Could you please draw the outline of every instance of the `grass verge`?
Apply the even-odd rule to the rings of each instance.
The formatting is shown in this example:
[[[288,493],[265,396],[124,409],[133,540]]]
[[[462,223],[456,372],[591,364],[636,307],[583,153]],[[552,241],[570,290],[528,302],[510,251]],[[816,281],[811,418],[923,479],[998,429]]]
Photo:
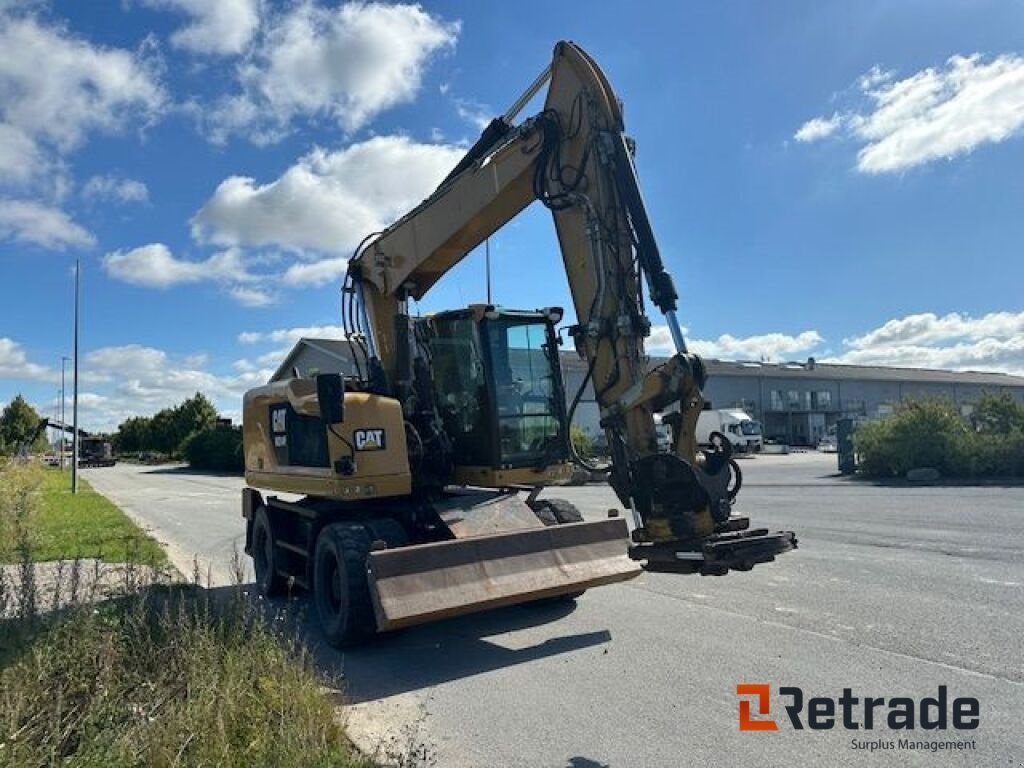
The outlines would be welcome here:
[[[278,637],[242,593],[217,600],[199,588],[148,584],[117,599],[72,605],[28,624],[25,619],[8,619],[6,635],[19,638],[0,663],[0,766],[255,766],[369,766],[351,750],[310,660],[297,642]]]
[[[70,493],[70,474],[59,470],[12,464],[0,469],[0,563],[12,563],[19,560],[14,531],[18,525],[25,527],[33,561],[45,561],[80,558],[95,558],[114,563],[122,563],[132,559],[157,566],[167,564],[166,555],[158,543],[148,536],[119,509],[79,477],[79,494]]]
[[[47,489],[37,470],[9,466],[0,471],[5,493],[3,515],[14,532],[17,565],[0,568],[0,768],[23,766],[127,767],[250,766],[370,768],[372,763],[353,752],[313,662],[295,634],[280,632],[264,613],[265,605],[252,600],[241,587],[242,566],[237,554],[233,564],[236,586],[218,591],[170,581],[169,569],[139,566],[131,559],[138,551],[130,548],[113,590],[84,575],[80,559],[52,568],[57,580],[43,588],[38,581],[26,524],[44,519]]]

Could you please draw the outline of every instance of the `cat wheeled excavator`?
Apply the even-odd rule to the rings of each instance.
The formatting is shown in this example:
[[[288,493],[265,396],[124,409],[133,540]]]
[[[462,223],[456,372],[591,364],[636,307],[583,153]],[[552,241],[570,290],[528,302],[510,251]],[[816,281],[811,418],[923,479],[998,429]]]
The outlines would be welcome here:
[[[643,570],[718,575],[768,562],[797,546],[794,533],[750,529],[748,518],[731,515],[742,476],[724,437],[700,451],[694,438],[706,373],[700,357],[689,352],[676,317],[677,292],[662,262],[637,181],[633,142],[624,132],[621,104],[594,59],[572,42],[559,42],[551,63],[504,116],[495,119],[432,195],[386,230],[366,237],[351,259],[342,292],[342,315],[356,370],[275,381],[246,393],[244,403],[246,552],[253,558],[258,588],[269,595],[294,586],[310,589],[325,638],[339,647],[365,640],[380,632],[504,605],[552,598],[573,599],[589,588],[633,578]],[[551,210],[577,319],[567,332],[587,369],[576,391],[567,393],[559,365],[561,308],[521,311],[480,304],[423,317],[409,316],[409,299],[418,300],[457,263],[533,201]],[[610,509],[607,519],[586,521],[571,503],[540,496],[544,487],[567,482],[577,457],[568,435],[572,415],[587,386],[592,385],[611,454],[607,480],[633,521]],[[667,361],[652,366],[643,349],[651,329],[647,303],[661,310],[676,351]],[[548,84],[543,111],[516,124],[517,114]],[[659,449],[655,414],[672,427],[671,449]],[[299,495],[300,499],[265,496],[259,489]]]

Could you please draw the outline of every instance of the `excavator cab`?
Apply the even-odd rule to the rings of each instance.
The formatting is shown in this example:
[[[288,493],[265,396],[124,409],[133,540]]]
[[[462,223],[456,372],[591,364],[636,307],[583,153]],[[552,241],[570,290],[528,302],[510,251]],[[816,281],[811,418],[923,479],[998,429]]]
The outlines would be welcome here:
[[[503,310],[490,305],[475,305],[466,309],[441,313],[419,321],[427,326],[418,330],[417,338],[426,340],[426,353],[430,356],[434,395],[445,430],[453,445],[456,483],[491,487],[552,484],[566,480],[570,474],[567,415],[554,326],[563,316],[560,308],[531,311]]]

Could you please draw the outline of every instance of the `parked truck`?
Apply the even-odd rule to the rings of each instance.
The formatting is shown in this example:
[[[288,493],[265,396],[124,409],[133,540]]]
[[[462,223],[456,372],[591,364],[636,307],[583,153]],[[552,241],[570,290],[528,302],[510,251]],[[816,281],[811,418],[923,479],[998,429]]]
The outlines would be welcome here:
[[[762,430],[759,422],[751,418],[745,411],[738,409],[712,409],[701,411],[697,422],[696,431],[697,442],[701,445],[712,445],[711,436],[714,432],[720,433],[728,439],[734,451],[740,453],[761,452],[763,444]]]

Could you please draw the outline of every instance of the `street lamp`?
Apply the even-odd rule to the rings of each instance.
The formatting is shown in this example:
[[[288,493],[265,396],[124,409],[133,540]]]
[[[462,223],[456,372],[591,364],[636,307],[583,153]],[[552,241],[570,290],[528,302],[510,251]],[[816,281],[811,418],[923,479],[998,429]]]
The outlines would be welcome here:
[[[78,469],[79,447],[78,410],[78,379],[79,357],[79,299],[80,277],[80,260],[76,259],[75,268],[74,315],[73,366],[73,429],[72,482],[71,486],[72,494],[78,494]]]
[[[61,426],[59,433],[60,446],[59,465],[62,472],[64,468],[64,448],[66,428],[65,413],[65,363],[71,361],[71,358],[67,356],[62,356],[61,361],[61,382],[60,405],[60,411],[59,418]]]

